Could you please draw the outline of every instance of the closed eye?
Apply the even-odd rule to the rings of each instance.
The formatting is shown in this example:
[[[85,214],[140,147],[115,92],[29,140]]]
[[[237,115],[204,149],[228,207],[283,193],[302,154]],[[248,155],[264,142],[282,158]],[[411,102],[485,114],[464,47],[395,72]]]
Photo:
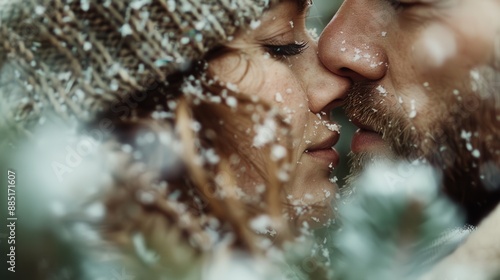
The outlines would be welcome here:
[[[296,43],[284,44],[285,45],[264,44],[263,46],[269,54],[278,59],[285,58],[301,54],[302,53],[306,50],[308,46],[308,42],[294,42]]]

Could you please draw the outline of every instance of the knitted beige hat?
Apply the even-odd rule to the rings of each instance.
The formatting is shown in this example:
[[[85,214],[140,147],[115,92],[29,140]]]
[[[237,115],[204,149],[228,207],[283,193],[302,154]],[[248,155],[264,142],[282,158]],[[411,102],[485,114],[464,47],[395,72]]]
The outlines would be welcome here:
[[[0,101],[6,109],[2,108],[5,119],[11,123],[24,125],[30,121],[38,121],[43,112],[53,112],[64,118],[88,119],[111,104],[134,92],[147,90],[151,83],[165,83],[168,75],[188,67],[190,62],[198,60],[211,48],[228,40],[241,28],[245,27],[258,18],[273,0],[0,0]]]

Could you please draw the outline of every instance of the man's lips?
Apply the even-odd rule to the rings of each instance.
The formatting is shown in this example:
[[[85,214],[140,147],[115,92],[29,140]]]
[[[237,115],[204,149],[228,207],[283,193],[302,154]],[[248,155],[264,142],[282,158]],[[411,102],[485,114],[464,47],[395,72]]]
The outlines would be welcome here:
[[[381,150],[386,144],[382,138],[382,134],[375,131],[369,126],[362,123],[356,119],[351,119],[352,123],[359,128],[354,135],[351,142],[351,149],[353,153],[365,152],[376,149]]]
[[[339,133],[334,133],[327,138],[320,142],[310,147],[306,150],[306,154],[323,163],[327,165],[332,165],[332,167],[336,167],[338,165],[340,157],[337,151],[333,147],[338,141],[339,137]]]
[[[374,131],[359,128],[356,132],[353,137],[351,143],[351,149],[353,153],[365,152],[370,150],[384,148],[382,147],[386,145],[382,138],[382,135]]]

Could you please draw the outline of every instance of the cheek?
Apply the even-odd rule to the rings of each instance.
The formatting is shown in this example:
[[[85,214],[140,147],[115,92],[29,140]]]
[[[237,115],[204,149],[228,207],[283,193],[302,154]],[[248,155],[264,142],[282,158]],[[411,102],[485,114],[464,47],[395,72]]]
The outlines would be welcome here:
[[[290,125],[292,137],[294,143],[300,143],[306,127],[306,122],[308,119],[308,101],[306,97],[304,89],[294,75],[293,75],[288,68],[285,70],[278,70],[275,74],[269,73],[266,76],[266,81],[258,93],[260,99],[279,109],[285,123]]]
[[[461,9],[457,14],[448,24],[456,26],[456,33],[458,38],[460,38],[460,44],[462,51],[462,59],[466,59],[474,66],[490,63],[495,51],[495,38],[498,38],[499,33],[500,19],[498,16],[500,9],[500,1],[487,0],[481,1],[465,1],[468,6]]]
[[[486,64],[490,64],[494,57],[495,49],[494,39],[497,33],[492,26],[484,26],[475,22],[476,18],[472,15],[466,15],[454,14],[454,16],[446,19],[445,21],[427,26],[417,37],[412,47],[412,58],[415,69],[420,82],[431,82],[435,79],[435,84],[443,84],[443,80],[446,80],[457,85],[448,84],[448,86],[454,87],[460,87],[460,84],[470,78],[470,71],[475,67]],[[485,22],[483,19],[478,22]]]
[[[407,76],[403,82],[407,84],[404,92],[408,93],[403,107],[411,114],[414,109],[420,116],[415,119],[427,118],[426,122],[432,122],[434,116],[439,115],[437,111],[446,108],[446,103],[456,102],[453,92],[470,91],[471,79],[471,70],[475,65],[484,64],[487,60],[487,43],[483,38],[470,34],[471,30],[457,26],[450,28],[440,22],[429,26],[419,34],[412,48],[412,64]],[[415,99],[415,105],[410,103]]]
[[[241,94],[247,95],[251,98],[256,97],[261,101],[265,102],[278,109],[285,123],[290,124],[294,147],[297,147],[302,141],[306,128],[306,123],[309,118],[308,114],[309,110],[305,89],[302,85],[299,79],[287,65],[271,59],[255,59],[250,62],[246,60],[234,57],[230,59],[225,58],[210,64],[212,73],[216,75],[224,82],[229,82],[236,85]]]
[[[426,70],[439,69],[449,60],[457,56],[457,41],[452,30],[451,30],[440,24],[435,24],[426,28],[417,38],[412,50],[414,56],[415,66],[417,69],[421,69],[422,72]]]
[[[246,68],[248,63],[241,55],[235,54],[227,54],[209,62],[209,73],[213,76],[218,78],[223,82],[228,83],[226,82],[234,83],[244,77]]]
[[[286,107],[298,110],[300,108],[306,111],[308,106],[305,89],[298,77],[293,72],[289,67],[282,67],[282,69],[277,69],[273,72],[269,71],[266,72],[266,79],[261,91],[259,95],[262,99],[271,104],[280,108],[284,108]]]

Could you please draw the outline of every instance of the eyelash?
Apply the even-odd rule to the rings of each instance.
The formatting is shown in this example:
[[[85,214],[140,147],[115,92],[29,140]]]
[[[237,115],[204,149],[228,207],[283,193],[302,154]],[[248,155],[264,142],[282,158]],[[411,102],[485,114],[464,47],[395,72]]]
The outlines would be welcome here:
[[[298,55],[302,53],[306,50],[308,46],[308,42],[295,42],[297,43],[293,43],[284,45],[264,45],[264,47],[273,57],[280,58],[284,58],[293,56]]]

